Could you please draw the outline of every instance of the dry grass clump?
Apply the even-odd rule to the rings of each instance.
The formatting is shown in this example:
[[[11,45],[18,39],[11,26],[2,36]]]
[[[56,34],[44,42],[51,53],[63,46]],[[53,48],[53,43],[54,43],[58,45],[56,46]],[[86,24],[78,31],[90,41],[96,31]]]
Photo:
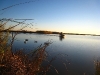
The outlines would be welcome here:
[[[45,60],[46,56],[46,52],[45,50],[46,48],[49,44],[49,42],[43,45],[41,45],[34,51],[30,53],[27,54],[23,51],[25,50],[18,50],[15,52],[12,51],[12,44],[14,40],[15,36],[13,37],[12,38],[11,44],[10,42],[8,45],[9,38],[8,40],[9,34],[8,32],[10,31],[6,32],[1,32],[5,29],[4,25],[5,27],[5,24],[0,24],[0,75],[37,75],[39,74],[44,75],[47,70],[44,69],[41,65],[44,60]]]
[[[96,68],[95,75],[100,75],[100,61],[97,60],[95,66]]]
[[[0,60],[0,75],[12,75],[10,74],[17,75],[36,75],[40,73],[42,73],[40,74],[44,73],[44,71],[41,66],[41,65],[43,61],[46,57],[45,48],[48,46],[46,45],[43,46],[30,54],[26,54],[21,50],[16,51],[15,53],[11,52],[11,50],[7,50],[5,51],[3,57],[1,62]]]

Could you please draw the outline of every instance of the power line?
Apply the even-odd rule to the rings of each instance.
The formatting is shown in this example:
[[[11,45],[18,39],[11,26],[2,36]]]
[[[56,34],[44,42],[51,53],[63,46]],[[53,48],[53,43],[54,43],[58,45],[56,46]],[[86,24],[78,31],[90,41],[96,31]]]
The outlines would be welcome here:
[[[32,3],[30,2],[35,2],[37,0],[33,0],[25,2],[12,5],[1,9],[0,11],[2,11],[13,7],[16,6],[23,4]],[[40,0],[38,0],[38,1],[39,1]]]

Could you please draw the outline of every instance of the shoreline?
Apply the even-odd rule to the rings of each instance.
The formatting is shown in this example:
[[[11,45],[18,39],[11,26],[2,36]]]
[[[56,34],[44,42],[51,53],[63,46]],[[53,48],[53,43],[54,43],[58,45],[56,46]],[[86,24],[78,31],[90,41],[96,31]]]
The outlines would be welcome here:
[[[24,31],[26,30],[20,31],[10,30],[9,32],[14,32],[23,33],[31,33],[44,34],[60,34],[60,32],[56,32],[48,31]],[[100,36],[100,35],[92,34],[85,34],[73,33],[64,33],[62,34],[73,35],[85,35],[96,36]],[[8,32],[7,30],[2,30],[4,31],[0,31],[1,32]]]

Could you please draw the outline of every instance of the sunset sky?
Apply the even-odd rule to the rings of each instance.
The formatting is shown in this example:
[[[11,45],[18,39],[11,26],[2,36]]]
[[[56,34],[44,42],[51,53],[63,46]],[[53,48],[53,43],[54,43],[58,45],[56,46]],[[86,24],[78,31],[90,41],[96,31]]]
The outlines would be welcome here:
[[[40,30],[56,31],[60,32],[71,33],[94,34],[99,34],[100,36],[100,0],[0,0],[0,19],[5,18],[22,19],[35,19],[33,20],[26,21],[26,23],[33,23],[33,29],[29,28],[26,28],[26,30],[33,30],[31,31]],[[29,2],[27,1],[34,1],[32,2],[26,3],[24,2]],[[13,24],[15,23],[11,23],[11,25]],[[13,7],[8,7],[11,6]],[[20,25],[19,27],[21,27]],[[25,4],[22,4],[23,3]],[[17,5],[18,4],[20,5]]]

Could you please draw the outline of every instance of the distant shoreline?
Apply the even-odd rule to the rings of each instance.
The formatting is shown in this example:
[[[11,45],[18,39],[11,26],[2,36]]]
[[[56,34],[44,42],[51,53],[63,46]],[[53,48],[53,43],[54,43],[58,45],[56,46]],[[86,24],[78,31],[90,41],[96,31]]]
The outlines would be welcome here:
[[[24,33],[31,33],[44,34],[60,34],[62,32],[58,32],[46,31],[24,31],[26,30],[20,31],[10,30],[9,32],[13,32]],[[87,35],[96,36],[100,36],[100,35],[92,34],[85,34],[73,33],[64,33],[62,34],[73,35]],[[3,30],[5,31],[0,31],[1,32],[7,32],[9,31]]]

